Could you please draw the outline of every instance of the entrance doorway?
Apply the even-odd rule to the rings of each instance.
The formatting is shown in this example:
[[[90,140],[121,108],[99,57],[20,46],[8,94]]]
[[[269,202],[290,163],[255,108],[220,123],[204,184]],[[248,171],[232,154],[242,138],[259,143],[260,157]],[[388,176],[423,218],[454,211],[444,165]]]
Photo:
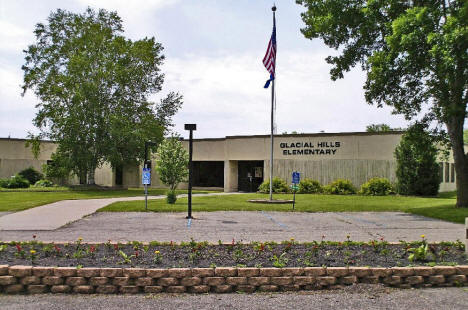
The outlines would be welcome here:
[[[264,165],[263,161],[238,161],[238,190],[244,192],[257,192],[258,188],[263,181],[263,165]]]

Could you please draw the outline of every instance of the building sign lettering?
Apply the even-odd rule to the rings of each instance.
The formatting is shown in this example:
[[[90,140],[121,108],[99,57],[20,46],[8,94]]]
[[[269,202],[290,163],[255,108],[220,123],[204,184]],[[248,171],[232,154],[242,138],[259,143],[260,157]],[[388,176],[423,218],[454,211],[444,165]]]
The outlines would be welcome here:
[[[283,155],[287,156],[288,155],[335,155],[337,150],[337,149],[341,147],[341,142],[320,142],[316,143],[308,142],[281,142],[280,147],[282,150]]]

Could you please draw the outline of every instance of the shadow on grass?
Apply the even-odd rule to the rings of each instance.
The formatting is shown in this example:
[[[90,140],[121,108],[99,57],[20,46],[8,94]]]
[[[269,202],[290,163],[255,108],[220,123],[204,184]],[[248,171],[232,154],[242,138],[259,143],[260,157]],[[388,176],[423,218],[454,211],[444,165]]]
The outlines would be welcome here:
[[[458,208],[454,205],[446,205],[434,207],[435,206],[429,207],[409,208],[406,212],[423,216],[439,219],[452,222],[464,224],[465,222],[465,218],[468,217],[468,208]]]

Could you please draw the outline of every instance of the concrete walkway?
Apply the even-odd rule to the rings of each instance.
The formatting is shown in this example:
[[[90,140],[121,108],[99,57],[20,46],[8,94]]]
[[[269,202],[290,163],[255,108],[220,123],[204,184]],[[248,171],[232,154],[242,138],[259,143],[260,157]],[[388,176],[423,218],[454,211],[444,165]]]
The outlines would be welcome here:
[[[75,221],[94,213],[99,209],[115,202],[126,201],[144,200],[145,196],[139,196],[135,197],[125,197],[113,198],[93,199],[71,200],[65,200],[37,207],[14,213],[11,213],[0,217],[0,230],[6,231],[11,230],[37,231],[40,230],[55,230],[67,224]],[[210,193],[208,194],[195,194],[192,196],[224,195],[228,193]],[[164,199],[165,195],[148,196],[148,199]],[[184,194],[177,197],[185,197],[188,195]]]

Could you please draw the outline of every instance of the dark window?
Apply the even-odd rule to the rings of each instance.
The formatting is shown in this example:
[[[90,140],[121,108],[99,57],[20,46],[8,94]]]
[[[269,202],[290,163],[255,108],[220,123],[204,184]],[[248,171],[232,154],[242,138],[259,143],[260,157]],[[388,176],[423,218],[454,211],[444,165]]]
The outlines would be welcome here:
[[[440,163],[439,164],[439,179],[440,183],[443,183],[444,177],[443,179],[444,175],[444,171],[443,164],[442,162]]]
[[[445,163],[445,183],[449,183],[450,177],[449,173],[450,165],[449,163]]]
[[[120,165],[118,165],[115,169],[115,184],[119,186],[122,185],[123,185],[123,167]]]
[[[193,161],[193,186],[204,187],[224,187],[224,161]]]
[[[455,170],[454,163],[451,163],[451,183],[454,183],[455,181]]]

